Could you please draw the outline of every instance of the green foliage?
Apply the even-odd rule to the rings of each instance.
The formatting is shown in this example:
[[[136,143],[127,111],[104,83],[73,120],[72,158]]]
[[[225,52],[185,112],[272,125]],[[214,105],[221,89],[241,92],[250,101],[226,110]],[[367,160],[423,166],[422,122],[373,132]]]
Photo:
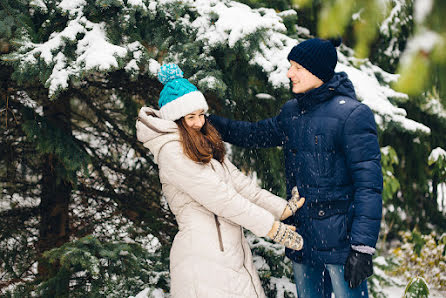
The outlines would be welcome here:
[[[29,244],[29,235],[26,230],[29,230],[28,226],[21,222],[22,218],[18,218],[16,226],[12,227],[2,224],[0,227],[2,232],[0,239],[0,272],[2,272],[2,278],[0,285],[4,282],[11,280],[21,281],[22,277],[28,273],[37,258],[37,253]],[[27,295],[23,293],[32,291],[32,286],[25,283],[20,283],[14,291],[16,295],[8,294],[12,297],[27,297]],[[0,292],[3,296],[7,293]]]
[[[254,262],[260,277],[264,291],[267,297],[275,297],[294,298],[295,285],[293,279],[292,263],[289,259],[284,257],[284,247],[261,238],[257,237],[248,231],[244,231],[253,253]]]
[[[411,63],[403,64],[399,67],[398,72],[403,74],[396,85],[396,89],[405,92],[409,94],[415,95],[422,90],[426,90],[427,84],[429,80],[430,72],[431,67],[432,69],[432,61],[427,57],[425,53],[420,52],[413,55]]]
[[[323,1],[321,10],[319,11],[318,30],[317,35],[323,38],[342,36],[351,24],[354,28],[355,48],[354,46],[356,56],[364,58],[369,55],[370,46],[375,39],[378,29],[377,24],[384,19],[386,8],[381,0],[362,0],[358,1],[348,0],[332,0],[328,1]],[[312,5],[311,1],[297,1],[302,5]]]
[[[443,277],[443,275],[446,270],[446,262],[444,236],[438,237],[434,231],[428,235],[424,235],[415,230],[412,232],[402,232],[401,234],[403,242],[402,245],[394,249],[392,253],[398,259],[399,267],[391,273],[394,275],[400,276],[410,281],[413,277],[421,277],[426,280],[429,285],[437,289],[445,291],[446,287],[446,282]],[[419,285],[414,286],[418,289]]]
[[[414,40],[411,48],[407,51],[404,64],[400,64],[398,71],[402,76],[396,85],[396,88],[411,95],[419,95],[435,86],[442,86],[438,79],[446,77],[446,57],[445,53],[446,47],[446,22],[444,15],[446,9],[446,5],[445,1],[439,0],[433,0],[430,8],[424,16],[420,16],[416,19],[416,23]],[[445,94],[445,88],[441,87],[443,97]],[[417,71],[417,76],[414,77],[412,71]]]
[[[402,52],[403,52],[406,46],[409,36],[413,34],[414,23],[413,16],[413,0],[391,0],[389,3],[389,14],[380,25],[378,36],[372,46],[370,53],[370,60],[388,72],[394,73],[400,60]]]
[[[399,162],[398,157],[394,149],[390,145],[385,147],[381,148],[381,160],[383,179],[383,195],[382,193],[384,203],[387,203],[396,193],[400,188],[400,184],[398,180],[394,175],[394,165],[398,165]]]
[[[446,182],[446,154],[440,155],[439,153],[439,157],[435,160],[432,154],[429,157],[428,164],[432,169],[433,175],[435,175],[439,178],[440,182]],[[441,148],[437,148],[436,150],[442,150]]]
[[[26,26],[26,20],[29,18],[23,12],[25,4],[23,0],[17,1],[6,1],[2,0],[0,3],[0,39],[9,39],[13,37],[16,30],[21,26]]]
[[[290,9],[291,3],[293,1],[287,0],[241,0],[237,2],[240,2],[246,4],[253,8],[263,8],[261,7],[273,8],[280,11]]]
[[[58,179],[69,179],[75,184],[70,207],[74,210],[70,215],[70,239],[77,239],[46,254],[56,269],[48,280],[40,280],[41,293],[65,292],[66,281],[70,286],[70,296],[107,296],[130,295],[147,286],[167,289],[167,266],[169,246],[177,225],[163,200],[156,166],[148,152],[136,142],[134,122],[138,108],[144,104],[155,106],[162,86],[153,78],[152,63],[179,62],[187,77],[204,92],[214,113],[236,119],[255,121],[275,116],[283,102],[292,97],[288,89],[271,85],[264,70],[252,64],[253,58],[268,38],[265,29],[254,32],[232,46],[225,42],[211,46],[197,36],[197,29],[190,25],[201,13],[184,1],[160,2],[149,10],[145,5],[155,2],[144,1],[142,6],[130,6],[129,1],[107,0],[87,0],[82,12],[86,20],[95,24],[103,23],[107,40],[113,45],[131,48],[125,56],[116,57],[117,65],[109,69],[87,68],[79,58],[77,45],[82,42],[91,28],[63,41],[51,50],[52,59],[47,62],[40,51],[32,52],[33,47],[47,42],[53,36],[63,31],[76,17],[58,7],[59,1],[2,1],[0,8],[0,38],[11,39],[10,54],[2,57],[14,74],[1,70],[15,83],[7,86],[15,95],[10,104],[18,118],[16,127],[8,124],[9,130],[2,135],[1,145],[10,149],[3,151],[1,177],[2,202],[16,206],[10,213],[23,210],[31,225],[25,229],[22,218],[2,213],[2,227],[15,226],[2,234],[2,245],[12,238],[21,239],[15,248],[7,247],[0,252],[2,276],[9,280],[21,278],[34,282],[19,282],[13,293],[18,296],[29,296],[35,289],[36,272],[29,273],[28,267],[37,261],[38,255],[33,248],[39,242],[38,217],[13,200],[15,196],[28,197],[38,209],[40,169],[49,166],[40,160],[41,154],[52,154],[62,161],[63,168],[58,169]],[[419,112],[420,106],[411,99],[409,107],[405,107],[411,119],[425,123],[434,130],[431,136],[421,136],[418,144],[414,142],[415,133],[386,130],[380,140],[383,147],[382,158],[384,181],[384,204],[394,206],[395,211],[385,216],[407,214],[407,225],[430,220],[436,214],[427,210],[428,184],[433,175],[441,175],[444,163],[439,161],[428,166],[426,162],[428,153],[437,146],[446,148],[436,115]],[[283,16],[288,36],[295,36],[297,22],[316,34],[318,19],[326,23],[319,30],[334,29],[330,34],[354,31],[351,38],[343,38],[348,43],[357,44],[357,54],[364,55],[372,43],[371,54],[380,65],[390,70],[395,69],[400,55],[388,56],[384,54],[389,38],[397,38],[399,43],[390,49],[403,50],[412,31],[410,19],[413,13],[409,4],[390,20],[389,35],[379,34],[383,44],[376,42],[376,31],[384,14],[378,11],[378,1],[306,1],[312,8],[299,7],[305,0],[286,1],[240,0],[254,8],[269,7],[280,11],[295,8],[298,16],[290,13]],[[232,148],[234,162],[246,172],[255,171],[263,187],[285,197],[283,156],[281,149],[251,150]],[[291,297],[290,289],[280,288],[277,280],[283,277],[293,286],[290,262],[283,259],[283,249],[259,239],[251,242],[257,266],[261,260],[265,265],[258,268],[268,297],[274,297],[281,293]],[[68,71],[68,85],[55,91],[53,99],[68,94],[72,103],[69,121],[72,131],[65,132],[44,116],[22,112],[26,101],[33,101],[35,110],[56,103],[47,100],[51,77],[58,53],[65,55],[61,68]],[[144,233],[157,237],[162,244],[162,252],[148,253],[140,244],[125,244],[122,240],[101,242],[110,236],[110,231],[104,229],[98,232],[96,228],[107,226],[113,221],[104,211],[132,219],[134,227],[123,234],[133,239]],[[422,256],[428,243],[420,236],[412,236],[411,248]],[[437,50],[432,53],[439,62],[446,52]],[[427,62],[436,72],[443,70],[437,63]],[[257,98],[258,93],[270,93],[271,99]],[[131,61],[138,67],[129,71],[124,69]],[[216,23],[219,16],[214,10],[209,17]],[[433,26],[444,21],[427,18]],[[394,233],[403,226],[394,224],[391,228]],[[437,88],[441,91],[443,81],[438,79]],[[93,231],[94,237],[81,238]],[[376,72],[373,64],[367,71]],[[345,50],[348,60],[353,54]],[[422,73],[423,69],[415,69],[414,73]],[[85,171],[87,164],[90,169],[88,176]],[[400,18],[401,27],[395,26]],[[360,17],[352,20],[352,14]]]
[[[387,40],[392,43],[391,50],[403,50],[405,46],[405,39],[412,34],[412,2],[404,0],[396,0],[389,2],[377,0],[362,0],[358,1],[346,0],[331,0],[322,2],[322,8],[319,12],[318,21],[318,35],[322,37],[344,36],[351,28],[353,32],[355,55],[359,57],[369,57],[371,46],[383,47],[382,42],[375,40],[380,29],[379,24],[394,11],[390,5],[405,6],[400,15],[389,16],[395,19],[390,24],[398,26],[400,30],[395,30],[395,26],[391,28],[393,32],[381,33],[381,37],[387,35]],[[446,3],[441,0],[434,0],[431,9],[427,11],[427,15],[415,21],[414,37],[418,39],[412,43],[411,47],[405,50],[404,59],[399,65],[398,71],[401,75],[400,79],[395,86],[397,89],[410,95],[418,95],[434,86],[440,86],[439,77],[446,77],[446,47],[445,34],[446,22],[443,16],[446,11]],[[390,65],[376,55],[372,53],[374,60],[381,61],[386,69],[395,69]],[[301,0],[295,0],[294,3],[304,6],[314,5],[313,1]],[[441,95],[446,94],[445,88],[441,87]],[[392,58],[395,62],[399,59]],[[388,39],[393,37],[393,41]],[[392,54],[388,52],[387,56]]]
[[[398,180],[400,187],[400,191],[397,191],[397,195],[387,199],[385,207],[390,211],[385,214],[386,221],[390,226],[389,237],[390,239],[398,237],[397,232],[403,230],[412,230],[416,225],[424,233],[429,233],[433,225],[439,233],[445,232],[446,227],[444,217],[439,211],[438,198],[440,194],[436,192],[437,187],[441,180],[437,179],[433,170],[434,165],[428,166],[428,157],[433,148],[439,147],[444,148],[446,145],[443,130],[444,125],[437,112],[426,112],[420,109],[421,104],[417,103],[415,98],[402,105],[413,120],[421,121],[427,126],[432,128],[431,133],[427,135],[417,133],[401,132],[394,129],[388,129],[384,131],[380,137],[380,145],[390,145],[396,152],[399,160],[398,164],[393,164],[393,173]]]
[[[8,38],[10,38],[12,34],[12,27],[16,26],[15,25],[14,18],[11,16],[7,15],[7,13],[3,10],[1,10],[0,13],[0,36]]]
[[[87,236],[77,240],[67,243],[60,247],[51,250],[44,253],[44,257],[52,263],[58,264],[59,268],[49,279],[42,282],[38,287],[39,297],[48,297],[48,293],[54,293],[59,297],[96,297],[100,296],[113,297],[127,296],[136,293],[148,285],[165,288],[167,284],[168,272],[159,272],[160,266],[158,254],[150,254],[139,245],[135,243],[113,242],[98,239],[92,236]],[[68,294],[62,286],[68,279],[70,288]]]
[[[76,141],[76,139],[69,135],[62,129],[53,125],[43,117],[27,112],[24,113],[26,119],[22,126],[24,131],[31,142],[35,144],[37,150],[41,155],[48,154],[52,154],[62,162],[63,166],[55,168],[59,182],[63,180],[69,181],[75,186],[77,182],[77,171],[83,171],[84,176],[88,176],[88,165],[91,161],[88,155]]]
[[[387,287],[402,287],[405,285],[398,279],[388,275],[390,271],[391,272],[398,268],[399,264],[396,258],[392,255],[388,256],[377,256],[375,255],[373,260],[374,270],[373,268],[374,274],[367,280],[368,284],[369,293],[371,294],[371,297],[378,298],[389,298],[386,294],[384,289]]]
[[[405,289],[404,296],[404,298],[410,298],[414,297],[419,298],[428,298],[429,296],[429,290],[428,286],[426,282],[423,278],[419,277],[413,277],[409,282]]]
[[[342,0],[340,1],[326,1],[326,3],[323,7],[320,13],[320,19],[318,25],[318,33],[323,37],[331,37],[341,35],[344,31],[350,21],[350,17],[354,10],[355,0]]]

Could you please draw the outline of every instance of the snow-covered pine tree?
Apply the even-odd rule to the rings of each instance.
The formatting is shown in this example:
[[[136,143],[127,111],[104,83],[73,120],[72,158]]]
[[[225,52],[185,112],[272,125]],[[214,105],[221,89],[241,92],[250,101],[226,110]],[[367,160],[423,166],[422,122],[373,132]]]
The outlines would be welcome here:
[[[275,115],[284,101],[289,99],[286,56],[292,46],[316,31],[290,24],[300,14],[285,5],[281,12],[260,7],[253,9],[237,2],[221,0],[200,1],[82,0],[33,0],[2,3],[0,14],[8,17],[7,29],[0,33],[7,55],[3,55],[2,110],[2,163],[1,175],[2,196],[1,223],[7,233],[2,233],[2,257],[5,261],[0,269],[6,281],[2,285],[2,291],[32,293],[40,283],[40,290],[50,294],[76,287],[85,293],[104,292],[119,288],[123,280],[136,277],[110,275],[101,261],[99,265],[105,277],[102,282],[93,281],[95,260],[115,260],[117,255],[101,254],[97,248],[107,244],[111,252],[123,242],[137,243],[157,258],[159,265],[143,268],[152,271],[126,287],[121,287],[121,295],[134,293],[143,284],[168,290],[166,275],[169,244],[175,231],[174,219],[163,201],[155,165],[145,149],[136,142],[134,124],[138,108],[144,104],[155,107],[161,86],[154,77],[161,62],[179,63],[185,73],[204,93],[214,112],[237,119],[257,120]],[[374,110],[381,131],[403,132],[409,136],[428,134],[430,130],[422,120],[412,121],[399,105],[407,96],[389,88],[398,78],[366,60],[358,60],[350,48],[342,46],[338,71],[346,71],[352,79],[360,99]],[[284,182],[280,149],[250,151],[232,148],[232,159],[246,171],[255,171],[265,187],[283,196]],[[251,239],[258,267],[272,296],[292,293],[289,264],[276,262],[283,255],[264,241]],[[48,203],[43,196],[48,185],[67,187],[51,198],[61,204],[54,219],[49,210],[41,207]],[[78,250],[81,257],[73,259],[73,267],[67,266],[64,250]],[[38,271],[35,263],[44,264],[43,259],[55,262]],[[50,239],[42,237],[44,229],[58,232]],[[63,280],[61,290],[48,281],[54,278]],[[90,246],[79,240],[86,235],[94,235]],[[41,226],[44,216],[52,218],[53,226]],[[42,255],[43,250],[58,246],[55,250]],[[89,252],[93,257],[90,261],[82,261]],[[33,245],[41,249],[36,253],[32,250]],[[139,259],[145,254],[134,252]],[[45,183],[43,177],[49,177],[49,184]]]
[[[391,223],[395,231],[406,228],[412,228],[416,223],[425,233],[430,229],[425,226],[432,222],[441,230],[445,230],[444,219],[439,214],[438,195],[437,188],[441,182],[426,161],[433,148],[446,146],[445,139],[441,136],[445,126],[444,100],[439,94],[440,87],[436,81],[440,74],[434,73],[431,85],[426,88],[423,94],[415,95],[405,98],[395,98],[395,103],[406,110],[414,119],[427,125],[432,130],[427,134],[408,134],[403,131],[389,129],[385,130],[381,137],[382,144],[388,144],[394,147],[401,160],[395,168],[402,189],[399,196],[389,200],[387,205],[405,210],[405,216],[402,223],[398,218],[397,213],[387,212],[386,216],[387,222]],[[371,60],[382,68],[393,72],[401,61],[402,53],[407,56],[413,46],[413,35],[419,35],[421,23],[415,19],[423,8],[420,8],[421,3],[414,1],[398,0],[396,1],[389,1],[391,10],[389,15],[379,27],[379,38],[375,43],[374,48],[376,49],[372,55]],[[424,12],[435,14],[442,9],[437,6],[434,12],[425,7]],[[422,80],[422,77],[413,78],[418,81]],[[404,63],[409,64],[406,57]]]
[[[413,0],[394,0],[388,1],[389,9],[389,14],[380,25],[377,38],[372,48],[370,58],[371,62],[378,65],[386,71],[394,73],[399,62],[400,57],[406,46],[409,36],[413,34],[414,21],[413,20]]]

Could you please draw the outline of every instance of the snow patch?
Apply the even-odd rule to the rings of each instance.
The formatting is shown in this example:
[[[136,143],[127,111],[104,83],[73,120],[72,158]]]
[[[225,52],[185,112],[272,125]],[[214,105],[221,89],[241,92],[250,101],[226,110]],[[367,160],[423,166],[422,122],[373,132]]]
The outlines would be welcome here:
[[[272,95],[264,93],[259,93],[255,95],[257,97],[255,98],[262,99],[273,100],[275,99]]]
[[[442,42],[441,36],[437,33],[431,30],[423,29],[417,34],[413,37],[409,39],[407,43],[406,48],[400,62],[402,65],[409,64],[412,57],[419,52],[423,52],[430,53],[434,47],[438,44]]]
[[[149,73],[154,76],[156,76],[161,66],[156,60],[152,59],[150,59],[149,62]]]
[[[242,40],[249,35],[254,33],[261,29],[275,31],[280,31],[285,32],[286,28],[281,21],[282,20],[273,9],[263,9],[255,10],[244,4],[236,2],[228,2],[212,0],[197,0],[193,4],[201,16],[192,22],[192,26],[198,29],[199,40],[206,40],[209,45],[214,46],[220,44],[228,43],[229,47],[234,47],[236,43]]]
[[[433,6],[433,0],[416,0],[414,3],[414,17],[416,22],[418,23],[422,23],[432,10]]]
[[[31,0],[29,4],[31,7],[35,7],[42,11],[42,12],[46,13],[48,10],[48,9],[45,3],[41,0]]]
[[[67,13],[71,15],[74,15],[82,10],[82,8],[86,5],[86,1],[84,0],[62,0],[64,1],[60,2],[58,6],[62,11]]]
[[[128,298],[162,298],[167,297],[163,291],[162,289],[156,288],[158,289],[147,288],[137,294],[136,296],[131,296]]]
[[[83,65],[88,70],[95,68],[97,68],[102,71],[108,70],[109,68],[118,67],[118,63],[115,57],[123,57],[127,54],[127,50],[123,47],[114,45],[108,42],[105,33],[105,23],[96,24],[89,22],[87,28],[91,30],[87,32],[84,38],[79,41],[76,52],[79,56],[77,60],[77,65]]]
[[[128,5],[142,8],[145,12],[147,9],[146,5],[141,1],[143,0],[128,0],[127,3]]]
[[[370,107],[378,116],[382,118],[382,121],[377,121],[379,125],[383,125],[386,123],[393,122],[399,124],[406,130],[414,132],[430,133],[430,128],[416,121],[406,118],[407,114],[404,109],[394,106],[389,100],[389,98],[407,98],[407,95],[397,92],[389,87],[382,86],[376,77],[375,73],[379,68],[375,66],[371,68],[370,65],[363,64],[358,68],[346,64],[347,59],[342,53],[338,53],[341,61],[346,61],[337,64],[336,71],[343,71],[347,73],[355,88],[356,93],[358,97],[362,102]],[[394,80],[394,77],[388,76],[383,79],[389,81]],[[386,72],[380,70],[381,74]]]
[[[445,159],[446,161],[446,151],[443,149],[439,147],[438,147],[433,150],[432,151],[429,156],[429,161],[436,162],[441,158]]]

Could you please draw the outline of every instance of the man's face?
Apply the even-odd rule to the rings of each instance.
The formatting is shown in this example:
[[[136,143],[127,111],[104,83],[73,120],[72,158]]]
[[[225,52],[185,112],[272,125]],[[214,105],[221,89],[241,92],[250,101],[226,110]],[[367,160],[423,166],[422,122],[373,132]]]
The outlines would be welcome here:
[[[291,80],[292,84],[292,93],[303,93],[316,88],[320,87],[324,82],[321,80],[306,69],[296,62],[291,60],[291,65],[287,73],[287,77]]]

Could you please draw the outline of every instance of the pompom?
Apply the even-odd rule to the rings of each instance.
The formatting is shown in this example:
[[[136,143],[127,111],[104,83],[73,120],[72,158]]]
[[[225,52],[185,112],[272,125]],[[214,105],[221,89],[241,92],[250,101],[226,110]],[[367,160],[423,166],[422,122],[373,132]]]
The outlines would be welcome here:
[[[173,79],[183,78],[183,73],[181,69],[175,64],[171,63],[167,64],[165,64],[161,66],[157,76],[159,81],[164,85],[170,81],[175,80]]]
[[[341,44],[342,40],[341,38],[333,38],[329,39],[329,40],[332,44],[334,47],[338,47]]]

